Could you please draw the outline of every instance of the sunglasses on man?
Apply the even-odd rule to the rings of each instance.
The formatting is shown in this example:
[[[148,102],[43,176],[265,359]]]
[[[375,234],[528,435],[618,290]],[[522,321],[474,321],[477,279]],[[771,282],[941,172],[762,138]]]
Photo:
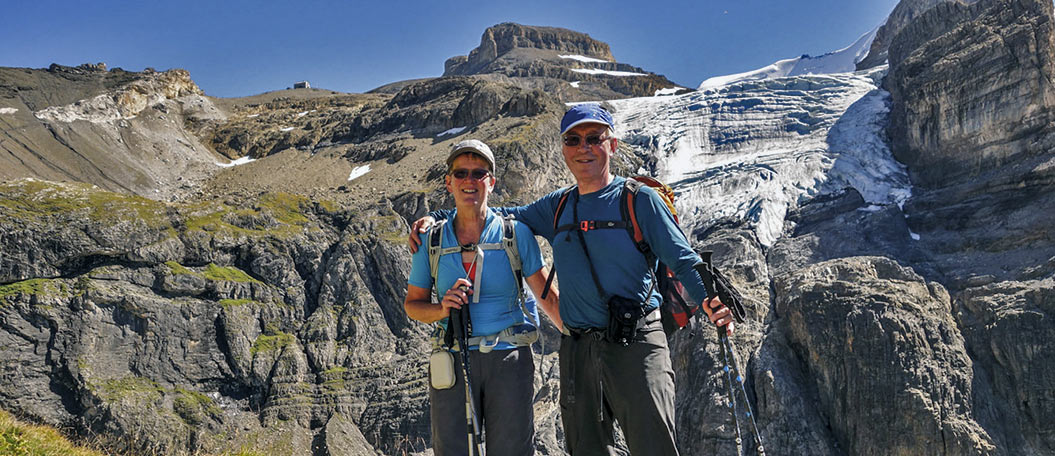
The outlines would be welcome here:
[[[481,180],[491,174],[489,171],[484,169],[475,169],[471,170],[458,168],[451,171],[451,176],[457,179],[464,179],[470,176],[474,180]]]
[[[562,137],[564,145],[570,147],[578,147],[582,142],[583,138],[577,135],[566,135]],[[593,146],[599,145],[608,138],[604,137],[601,135],[587,135],[585,139],[586,144]]]

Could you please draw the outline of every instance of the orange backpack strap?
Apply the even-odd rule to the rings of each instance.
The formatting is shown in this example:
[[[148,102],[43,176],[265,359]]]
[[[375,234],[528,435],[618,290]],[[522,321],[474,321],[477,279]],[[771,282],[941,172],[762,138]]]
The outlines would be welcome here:
[[[639,190],[644,184],[634,178],[627,178],[625,182],[624,189],[621,199],[622,203],[620,206],[622,218],[626,223],[626,227],[627,231],[638,250],[647,257],[651,257],[652,253],[650,246],[644,238],[639,222],[636,215],[635,202]]]
[[[556,209],[553,220],[554,236],[558,232],[563,230],[558,226],[559,220],[565,207],[570,194],[577,189],[577,186],[571,186],[564,190],[560,196],[557,208]],[[565,231],[569,227],[563,227]]]

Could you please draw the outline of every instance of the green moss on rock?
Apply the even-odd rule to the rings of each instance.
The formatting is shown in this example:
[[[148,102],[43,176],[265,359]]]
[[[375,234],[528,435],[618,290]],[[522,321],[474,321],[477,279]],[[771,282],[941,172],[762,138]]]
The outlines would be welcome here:
[[[175,261],[168,261],[164,263],[170,270],[173,274],[180,275],[196,275],[196,273]]]
[[[115,402],[130,398],[138,398],[153,401],[161,398],[164,393],[164,389],[156,382],[148,378],[136,376],[129,376],[120,378],[105,380],[100,386],[100,392],[104,399],[111,402]]]
[[[259,202],[259,206],[263,209],[267,210],[278,220],[287,224],[298,225],[302,225],[308,222],[308,218],[304,214],[305,208],[310,207],[310,202],[307,197],[291,194],[278,192],[269,194],[262,196]]]
[[[236,267],[223,267],[211,263],[206,266],[204,273],[204,278],[211,280],[240,282],[261,282]]]
[[[71,288],[64,282],[58,279],[30,279],[5,285],[0,285],[0,306],[9,304],[15,300],[19,295],[30,296],[72,296]]]
[[[167,206],[163,203],[138,196],[105,191],[91,185],[75,183],[55,183],[31,179],[23,179],[0,184],[0,213],[19,219],[29,220],[58,215],[65,215],[73,213],[84,213],[89,220],[105,223],[128,222],[140,222],[152,227],[162,227],[169,224],[166,214]]]
[[[295,340],[293,335],[281,332],[274,335],[261,335],[256,338],[250,350],[251,354],[255,355],[261,352],[270,352],[283,349],[285,347],[293,344]]]
[[[222,409],[209,397],[199,392],[187,390],[182,388],[176,388],[174,391],[176,395],[173,401],[173,408],[175,413],[189,425],[193,426],[197,426],[203,423],[207,417],[215,419],[222,415]]]

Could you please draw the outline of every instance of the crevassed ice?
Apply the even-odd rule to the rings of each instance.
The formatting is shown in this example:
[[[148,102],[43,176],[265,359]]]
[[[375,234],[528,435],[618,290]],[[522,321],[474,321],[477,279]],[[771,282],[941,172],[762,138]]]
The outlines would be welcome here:
[[[770,246],[781,235],[788,210],[815,196],[851,187],[857,189],[868,203],[877,205],[900,204],[911,194],[906,171],[893,158],[883,138],[883,123],[889,111],[889,95],[877,87],[875,74],[845,73],[738,82],[712,90],[670,97],[650,97],[609,101],[623,141],[640,152],[657,157],[652,174],[674,187],[682,226],[689,231],[708,226],[723,216],[747,222],[755,230],[762,245]]]

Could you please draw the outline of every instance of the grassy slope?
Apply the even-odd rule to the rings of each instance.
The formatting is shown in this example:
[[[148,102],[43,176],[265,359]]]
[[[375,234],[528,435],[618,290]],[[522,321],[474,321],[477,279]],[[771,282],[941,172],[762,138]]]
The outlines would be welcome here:
[[[103,456],[104,453],[82,447],[75,446],[54,429],[46,426],[32,425],[20,422],[6,412],[0,410],[0,454],[16,456]]]

